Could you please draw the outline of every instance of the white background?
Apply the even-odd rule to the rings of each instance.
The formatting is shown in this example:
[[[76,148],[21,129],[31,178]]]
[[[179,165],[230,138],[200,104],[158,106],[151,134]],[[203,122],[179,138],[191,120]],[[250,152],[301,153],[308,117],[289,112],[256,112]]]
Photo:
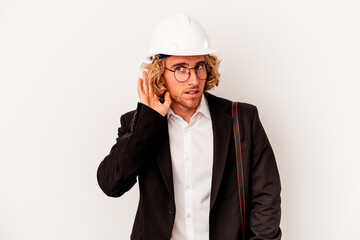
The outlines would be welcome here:
[[[263,0],[241,1],[161,1],[45,0],[0,0],[0,204],[0,239],[8,240],[33,239],[42,240],[85,239],[90,240],[111,239],[129,239],[138,199],[137,186],[121,198],[114,199],[105,196],[97,185],[96,176],[97,167],[115,142],[120,115],[135,108],[138,100],[136,89],[137,78],[141,75],[140,66],[144,61],[149,48],[149,35],[153,26],[165,15],[175,12],[183,12],[196,18],[206,29],[214,47],[218,47],[221,60],[221,85],[212,93],[234,100],[252,103],[258,106],[261,118],[275,152],[282,180],[282,220],[283,240],[312,240],[359,239],[360,192],[359,155],[360,114],[359,79],[360,6],[357,0]]]

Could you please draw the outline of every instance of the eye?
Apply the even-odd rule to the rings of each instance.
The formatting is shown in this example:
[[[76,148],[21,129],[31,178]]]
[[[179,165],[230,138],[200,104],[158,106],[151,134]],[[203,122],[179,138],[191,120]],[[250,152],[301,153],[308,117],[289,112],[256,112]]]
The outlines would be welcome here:
[[[201,70],[205,68],[205,65],[202,63],[201,63],[195,66],[196,71],[197,70]]]
[[[186,68],[182,66],[178,67],[174,70],[182,73],[184,73],[186,72]]]

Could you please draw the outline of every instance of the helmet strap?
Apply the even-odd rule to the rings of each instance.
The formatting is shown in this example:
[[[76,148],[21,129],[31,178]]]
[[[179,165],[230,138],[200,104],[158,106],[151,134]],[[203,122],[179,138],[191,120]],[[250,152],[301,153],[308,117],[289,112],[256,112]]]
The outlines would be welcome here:
[[[173,55],[159,54],[158,55],[158,59],[164,59],[164,58],[172,56]]]

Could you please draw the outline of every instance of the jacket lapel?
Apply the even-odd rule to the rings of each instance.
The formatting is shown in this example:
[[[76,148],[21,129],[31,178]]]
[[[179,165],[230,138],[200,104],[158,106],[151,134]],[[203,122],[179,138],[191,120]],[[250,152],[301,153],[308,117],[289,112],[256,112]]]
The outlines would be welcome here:
[[[173,178],[172,173],[171,158],[169,140],[168,129],[168,125],[166,120],[159,134],[159,140],[162,142],[159,142],[159,149],[157,161],[163,180],[170,195],[173,201],[174,201],[174,197]]]
[[[210,209],[212,209],[218,193],[223,175],[226,163],[230,141],[232,121],[231,110],[231,104],[224,104],[221,100],[210,94],[206,94],[212,120],[213,131],[214,147],[213,167],[212,180],[211,190],[210,205]]]

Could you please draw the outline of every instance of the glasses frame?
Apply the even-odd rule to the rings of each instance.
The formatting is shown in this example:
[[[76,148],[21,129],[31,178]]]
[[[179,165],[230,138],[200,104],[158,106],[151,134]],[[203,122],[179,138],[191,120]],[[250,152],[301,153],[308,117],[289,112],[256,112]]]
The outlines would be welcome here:
[[[205,66],[206,71],[207,75],[205,79],[202,79],[198,77],[197,70],[199,70],[195,68],[199,65],[198,63],[195,67],[191,68],[183,66],[180,67],[183,67],[187,69],[188,77],[187,79],[183,81],[179,81],[176,77],[176,68],[175,70],[171,70],[171,69],[165,67],[165,69],[174,73],[174,77],[177,82],[184,83],[189,80],[191,73],[191,69],[194,69],[196,77],[201,80],[207,80],[208,74],[211,71],[208,71],[208,67],[211,68],[211,66],[207,66],[209,65],[205,63],[207,62],[203,62],[203,63]]]

